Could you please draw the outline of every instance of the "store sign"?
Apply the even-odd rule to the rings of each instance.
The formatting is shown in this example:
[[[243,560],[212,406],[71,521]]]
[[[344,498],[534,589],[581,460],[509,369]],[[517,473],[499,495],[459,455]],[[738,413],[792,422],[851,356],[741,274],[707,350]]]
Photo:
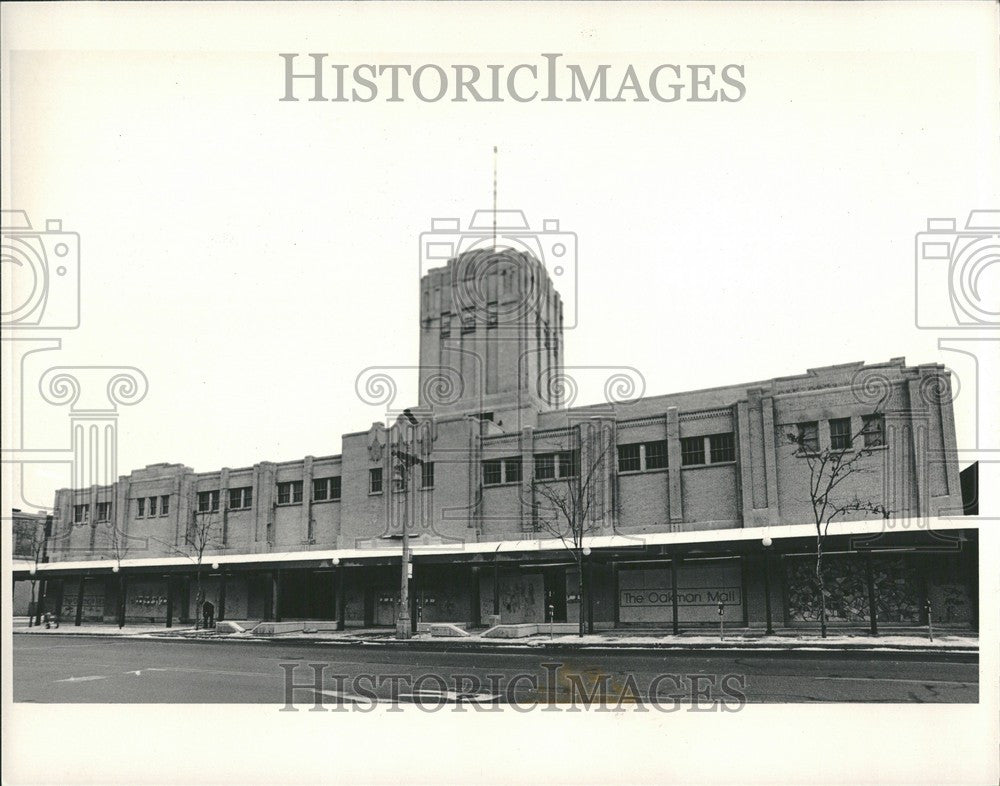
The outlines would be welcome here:
[[[716,606],[721,603],[727,606],[740,606],[742,602],[740,587],[701,587],[677,589],[677,605],[686,607],[693,606]],[[620,593],[620,607],[656,607],[673,605],[673,594],[669,588],[643,588],[641,589],[622,589]]]

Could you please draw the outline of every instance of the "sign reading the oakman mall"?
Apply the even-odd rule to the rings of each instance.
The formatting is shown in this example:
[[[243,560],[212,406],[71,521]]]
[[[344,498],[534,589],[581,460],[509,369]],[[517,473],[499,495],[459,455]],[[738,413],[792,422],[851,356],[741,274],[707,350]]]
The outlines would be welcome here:
[[[739,587],[727,587],[723,588],[711,588],[683,589],[677,591],[677,606],[716,606],[720,603],[736,606],[741,605],[741,595]],[[620,605],[633,607],[652,606],[673,606],[672,591],[668,588],[650,588],[638,590],[620,590]]]

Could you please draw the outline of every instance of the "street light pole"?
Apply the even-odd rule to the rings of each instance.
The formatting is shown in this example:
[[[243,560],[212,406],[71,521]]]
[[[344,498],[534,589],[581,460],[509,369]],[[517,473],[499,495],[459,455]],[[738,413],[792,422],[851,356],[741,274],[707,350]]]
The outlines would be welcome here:
[[[403,412],[409,424],[399,423],[403,437],[402,448],[392,449],[392,457],[399,462],[403,483],[402,493],[403,493],[402,550],[400,585],[400,607],[396,627],[396,638],[403,640],[412,638],[411,618],[409,611],[409,584],[412,572],[409,539],[409,519],[412,506],[410,490],[411,472],[415,466],[423,464],[423,460],[410,452],[413,439],[413,426],[417,426],[417,419],[407,410]],[[392,491],[390,478],[390,495]]]

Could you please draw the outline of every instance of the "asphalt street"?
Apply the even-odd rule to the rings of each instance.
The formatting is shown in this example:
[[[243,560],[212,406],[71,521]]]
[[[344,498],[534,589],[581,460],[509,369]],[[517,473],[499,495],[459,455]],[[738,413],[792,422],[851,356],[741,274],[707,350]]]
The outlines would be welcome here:
[[[589,693],[610,707],[639,703],[663,710],[697,706],[734,709],[747,702],[977,702],[979,694],[978,663],[950,662],[946,656],[926,655],[896,659],[887,655],[857,656],[758,653],[628,652],[617,653],[475,652],[425,652],[382,646],[338,646],[305,642],[166,641],[68,636],[13,636],[13,692],[15,701],[59,703],[262,703],[286,706],[286,682],[312,686],[293,691],[293,706],[308,710],[319,696],[326,707],[353,703],[357,709],[381,701],[532,705],[536,702],[581,706]]]

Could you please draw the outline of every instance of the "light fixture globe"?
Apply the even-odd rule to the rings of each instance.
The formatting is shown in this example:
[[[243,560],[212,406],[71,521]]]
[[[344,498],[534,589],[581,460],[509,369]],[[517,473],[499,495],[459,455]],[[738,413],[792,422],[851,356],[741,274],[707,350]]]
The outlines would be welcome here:
[[[582,552],[584,556],[588,556],[592,553],[590,547],[584,547],[582,551]]]
[[[212,569],[214,570],[218,570],[220,566],[218,562],[213,562],[212,565]]]
[[[337,567],[340,563],[340,559],[337,557],[332,557],[331,562],[332,566]]]
[[[120,570],[118,565],[116,565],[112,567],[112,572],[114,573],[118,573],[119,571]]]
[[[765,534],[762,540],[762,545],[766,548],[770,547],[773,542],[769,535]]]

